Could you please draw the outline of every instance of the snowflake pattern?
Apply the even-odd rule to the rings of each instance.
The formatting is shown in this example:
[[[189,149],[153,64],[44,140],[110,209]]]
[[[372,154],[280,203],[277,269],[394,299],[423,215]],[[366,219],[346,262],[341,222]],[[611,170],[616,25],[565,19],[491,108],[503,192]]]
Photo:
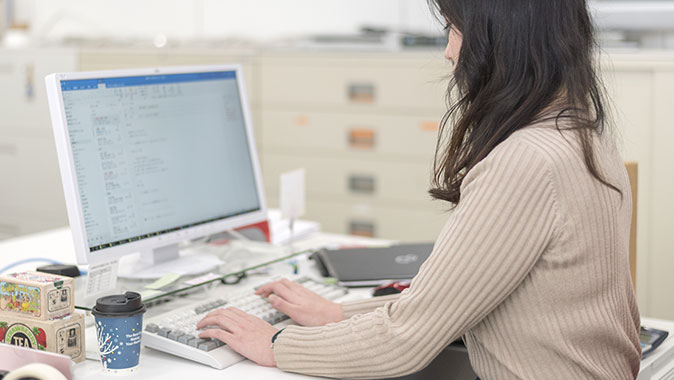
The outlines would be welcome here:
[[[108,369],[107,368],[108,363],[111,363],[111,359],[107,356],[114,354],[119,349],[119,345],[117,345],[113,342],[112,337],[109,333],[106,333],[101,321],[99,321],[95,324],[99,346],[99,353],[101,357],[104,368]],[[121,351],[118,352],[121,353]]]
[[[131,319],[133,320],[124,319],[120,321],[122,325],[118,327],[107,326],[103,321],[96,321],[95,325],[99,344],[99,351],[101,356],[101,360],[104,368],[115,372],[126,369],[126,363],[134,368],[137,363],[140,346],[140,335],[142,331],[142,319],[138,318]],[[127,369],[133,371],[132,367]]]

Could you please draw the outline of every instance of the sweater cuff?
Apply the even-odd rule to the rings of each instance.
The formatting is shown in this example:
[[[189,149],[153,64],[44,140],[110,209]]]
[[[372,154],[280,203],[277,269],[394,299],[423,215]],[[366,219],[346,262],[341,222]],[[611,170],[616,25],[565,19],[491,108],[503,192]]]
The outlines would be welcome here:
[[[307,332],[312,328],[304,328],[297,326],[289,326],[284,330],[284,334],[280,334],[277,338],[272,348],[275,361],[278,368],[284,371],[291,371],[298,366],[298,355],[293,351],[291,342],[298,344],[311,341],[311,335]]]
[[[339,377],[336,368],[330,368],[335,365],[320,365],[319,362],[348,351],[352,348],[353,342],[346,333],[344,323],[349,323],[347,320],[336,324],[329,324],[325,326],[315,327],[288,326],[277,338],[274,344],[273,353],[277,368],[287,372],[293,372],[316,376]]]

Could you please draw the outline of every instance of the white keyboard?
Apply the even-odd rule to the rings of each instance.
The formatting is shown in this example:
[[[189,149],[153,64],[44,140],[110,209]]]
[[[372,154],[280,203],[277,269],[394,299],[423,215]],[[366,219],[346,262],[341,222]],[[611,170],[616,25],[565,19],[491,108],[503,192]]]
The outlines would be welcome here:
[[[245,359],[219,340],[211,339],[202,339],[198,337],[200,331],[196,329],[196,324],[210,311],[223,307],[237,307],[243,311],[256,316],[279,328],[284,327],[292,323],[286,315],[274,309],[265,298],[258,296],[254,294],[254,287],[232,293],[227,287],[222,287],[222,296],[206,301],[197,302],[145,320],[142,342],[144,346],[162,351],[204,364],[219,369],[223,369]],[[342,298],[348,293],[347,289],[333,285],[328,285],[306,278],[294,280],[329,300],[336,300]]]

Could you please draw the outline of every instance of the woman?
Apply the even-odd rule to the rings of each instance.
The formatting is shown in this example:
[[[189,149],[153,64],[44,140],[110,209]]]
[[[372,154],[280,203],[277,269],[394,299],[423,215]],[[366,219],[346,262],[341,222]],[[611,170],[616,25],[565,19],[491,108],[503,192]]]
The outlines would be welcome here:
[[[257,363],[295,372],[330,377],[369,378],[402,376],[421,370],[450,343],[463,336],[474,370],[483,379],[634,379],[640,364],[639,317],[628,268],[628,244],[631,214],[631,199],[627,174],[616,148],[604,129],[605,117],[600,89],[593,65],[593,31],[585,0],[433,0],[433,4],[450,29],[446,58],[454,63],[453,87],[459,97],[445,118],[439,139],[432,196],[456,206],[429,256],[408,290],[399,295],[338,305],[325,300],[298,285],[283,281],[261,287],[257,292],[303,327],[291,326],[280,332],[266,323],[233,308],[214,312],[200,322],[199,327],[215,324],[221,328],[204,332],[201,336],[218,338]]]

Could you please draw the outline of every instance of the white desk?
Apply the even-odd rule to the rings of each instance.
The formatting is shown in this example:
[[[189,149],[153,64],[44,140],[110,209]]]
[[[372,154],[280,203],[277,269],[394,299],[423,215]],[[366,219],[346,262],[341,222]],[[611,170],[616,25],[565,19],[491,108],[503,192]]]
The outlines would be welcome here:
[[[187,378],[203,380],[210,379],[281,379],[294,380],[319,378],[288,373],[272,368],[261,367],[249,361],[243,361],[224,370],[219,370],[155,350],[145,348],[141,349],[141,363],[139,372],[127,378],[158,379],[172,379]],[[18,261],[25,258],[42,257],[64,262],[75,262],[74,249],[69,229],[65,228],[0,242],[0,257],[10,257]],[[661,347],[643,362],[638,380],[660,380],[671,379],[674,372],[674,321],[665,321],[643,318],[642,323],[647,326],[670,331],[670,336]],[[367,239],[320,233],[297,244],[302,249],[328,244],[381,245],[390,244],[390,241]],[[118,379],[118,376],[104,374],[99,361],[87,360],[74,366],[76,379]],[[96,347],[94,334],[88,328],[87,340],[88,350]],[[36,266],[34,262],[14,268],[13,271],[32,269]],[[290,266],[285,268],[290,274]]]
[[[124,378],[153,379],[178,379],[182,378],[203,380],[210,379],[298,379],[318,379],[313,377],[283,372],[275,368],[261,367],[247,360],[223,370],[219,370],[159,351],[143,347],[141,351],[140,368],[136,374]],[[46,258],[62,262],[75,263],[74,248],[69,228],[63,228],[0,242],[0,257],[6,258],[10,257],[16,261],[29,258]],[[297,249],[305,249],[319,246],[343,244],[380,246],[390,244],[390,241],[352,237],[333,234],[319,233],[294,244]],[[74,366],[76,378],[84,380],[110,378],[118,379],[119,376],[105,374],[99,361],[87,360]],[[97,346],[92,324],[86,331],[86,341],[87,351],[93,351]],[[276,264],[274,274],[291,273],[291,266],[282,264]],[[16,267],[11,272],[34,269],[38,263],[27,263]],[[310,270],[305,266],[301,266],[301,270]],[[246,287],[245,281],[239,287]],[[237,287],[231,287],[234,292]],[[9,263],[3,263],[1,267]]]

